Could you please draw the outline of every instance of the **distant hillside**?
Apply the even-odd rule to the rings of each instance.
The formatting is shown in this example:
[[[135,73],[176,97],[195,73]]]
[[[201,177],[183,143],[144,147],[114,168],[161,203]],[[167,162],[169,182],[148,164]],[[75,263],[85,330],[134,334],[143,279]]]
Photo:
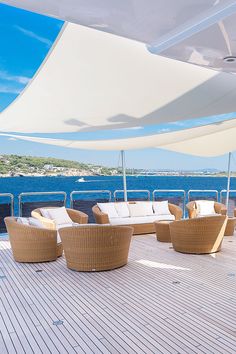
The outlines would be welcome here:
[[[93,175],[115,175],[119,173],[118,169],[106,167],[66,160],[53,158],[35,157],[28,156],[8,155],[0,155],[0,175],[3,176],[31,175],[37,175],[41,176],[46,175],[59,175],[74,176]]]

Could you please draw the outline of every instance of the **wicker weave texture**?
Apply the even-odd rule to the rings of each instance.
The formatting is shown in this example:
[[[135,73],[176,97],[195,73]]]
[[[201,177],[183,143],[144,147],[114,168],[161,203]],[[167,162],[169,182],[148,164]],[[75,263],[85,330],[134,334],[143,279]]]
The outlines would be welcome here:
[[[170,223],[170,230],[171,238],[173,246],[176,251],[185,253],[204,254],[212,253],[220,251],[222,242],[223,239],[227,221],[227,216],[213,216],[209,217],[194,218],[186,220],[176,221]]]
[[[116,227],[108,226],[86,226],[82,227],[73,227],[63,228],[59,230],[61,238],[68,268],[79,271],[101,271],[114,269],[125,265],[128,261],[128,256],[131,238],[134,230],[130,227],[121,226]]]
[[[12,217],[5,217],[5,221],[14,258],[18,262],[43,262],[56,260],[58,256],[62,256],[62,244],[57,244],[57,233],[55,230],[43,229],[32,226],[24,225],[17,223],[16,218]]]
[[[155,233],[155,228],[154,223],[147,223],[145,224],[130,224],[129,226],[133,227],[134,231],[133,234],[136,235]],[[108,215],[102,212],[101,211],[97,205],[94,205],[92,209],[94,216],[95,219],[97,224],[108,224],[110,223]],[[175,220],[180,220],[182,217],[183,212],[182,209],[178,206],[170,203],[168,204],[171,214],[175,216]]]
[[[69,216],[72,220],[73,222],[81,224],[87,224],[88,222],[88,215],[80,211],[68,208],[66,208],[66,210]],[[31,213],[32,217],[36,218],[41,221],[41,222],[46,228],[51,229],[56,229],[56,225],[54,221],[46,218],[42,216],[40,209],[39,208],[34,210]],[[55,209],[55,207],[48,207],[45,209]]]
[[[186,204],[186,209],[188,212],[189,219],[190,218],[196,218],[197,216],[197,212],[195,200],[190,202]],[[217,202],[214,202],[214,206],[215,212],[216,213],[220,215],[227,215],[227,209],[225,205],[221,203]]]

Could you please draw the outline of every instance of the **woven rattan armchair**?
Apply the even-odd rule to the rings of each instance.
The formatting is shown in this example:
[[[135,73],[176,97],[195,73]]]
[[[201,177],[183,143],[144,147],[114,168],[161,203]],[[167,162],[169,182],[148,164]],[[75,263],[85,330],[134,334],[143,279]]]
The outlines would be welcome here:
[[[195,200],[190,202],[186,204],[186,210],[187,208],[189,218],[196,218],[197,216],[197,212]],[[221,215],[226,215],[227,213],[227,209],[225,205],[221,203],[215,202],[214,201],[214,205],[215,213]]]
[[[74,223],[85,224],[89,223],[88,222],[88,215],[80,211],[68,208],[66,208],[67,213]],[[56,225],[54,221],[50,219],[43,217],[39,208],[34,210],[31,213],[32,217],[36,218],[41,221],[41,222],[46,228],[51,229],[56,229]],[[45,207],[45,209],[55,209],[55,207]]]
[[[227,222],[227,216],[220,215],[218,216],[213,216],[197,218],[181,220],[182,221],[175,221],[169,224],[170,229],[171,239],[173,246],[176,251],[185,253],[204,254],[212,253],[220,251],[223,238]]]
[[[153,222],[145,224],[130,224],[129,226],[133,227],[134,230],[133,235],[154,233],[155,231],[155,227]],[[110,223],[108,215],[105,212],[104,214],[96,204],[92,208],[93,213],[95,220],[97,224],[108,224]],[[175,220],[180,220],[182,217],[183,212],[181,208],[179,206],[169,203],[168,206],[171,214],[175,216]]]
[[[53,261],[57,259],[57,257],[61,256],[63,251],[61,243],[57,244],[57,231],[38,227],[25,225],[18,223],[16,218],[12,217],[6,217],[4,220],[5,222],[12,250],[15,261],[20,262],[40,262]]]
[[[74,226],[74,227],[61,228],[59,232],[62,242],[65,256],[68,268],[78,271],[101,271],[114,269],[123,266],[127,263],[131,238],[133,231],[132,227],[118,226],[84,226],[78,227]]]

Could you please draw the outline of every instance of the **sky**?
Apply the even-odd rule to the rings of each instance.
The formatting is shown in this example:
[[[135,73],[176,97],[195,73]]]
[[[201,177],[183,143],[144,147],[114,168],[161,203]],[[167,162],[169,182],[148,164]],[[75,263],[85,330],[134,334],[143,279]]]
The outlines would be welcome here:
[[[0,4],[0,111],[4,110],[21,92],[38,69],[55,40],[63,25],[62,21]],[[189,170],[197,169],[214,168],[221,170],[226,170],[227,166],[227,156],[222,156],[214,158],[205,158],[197,157],[166,151],[159,149],[146,149],[142,150],[135,150],[126,152],[126,165],[131,168]],[[0,137],[0,154],[13,154],[37,156],[63,158],[85,162],[117,167],[119,164],[119,152],[109,152],[81,150],[44,145],[12,139],[13,138]],[[234,113],[226,116],[205,118],[193,121],[185,121],[184,124],[174,123],[147,127],[141,130],[102,131],[102,138],[116,138],[146,134],[150,134],[172,130],[177,130],[203,124],[210,123],[214,121],[227,119],[235,117]],[[60,134],[56,134],[58,138],[85,139],[95,139],[100,138],[95,133]],[[233,164],[232,169],[236,171],[236,164],[233,158]]]

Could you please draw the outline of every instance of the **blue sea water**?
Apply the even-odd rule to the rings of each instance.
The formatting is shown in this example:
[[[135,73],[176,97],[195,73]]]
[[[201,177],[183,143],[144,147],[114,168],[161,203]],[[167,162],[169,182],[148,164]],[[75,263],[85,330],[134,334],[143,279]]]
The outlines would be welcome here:
[[[79,177],[18,177],[0,178],[0,193],[12,193],[15,199],[16,212],[17,210],[17,200],[20,193],[25,192],[38,192],[61,191],[65,191],[67,194],[67,205],[69,205],[69,196],[72,191],[101,190],[108,190],[112,191],[123,189],[122,178],[121,176],[84,176],[85,182],[78,183],[77,181]],[[211,189],[220,191],[227,188],[227,177],[202,177],[162,176],[127,176],[127,185],[128,189],[135,190],[145,189],[151,192],[156,189],[182,189],[187,192],[190,189]],[[231,189],[236,189],[236,178],[231,178]]]

